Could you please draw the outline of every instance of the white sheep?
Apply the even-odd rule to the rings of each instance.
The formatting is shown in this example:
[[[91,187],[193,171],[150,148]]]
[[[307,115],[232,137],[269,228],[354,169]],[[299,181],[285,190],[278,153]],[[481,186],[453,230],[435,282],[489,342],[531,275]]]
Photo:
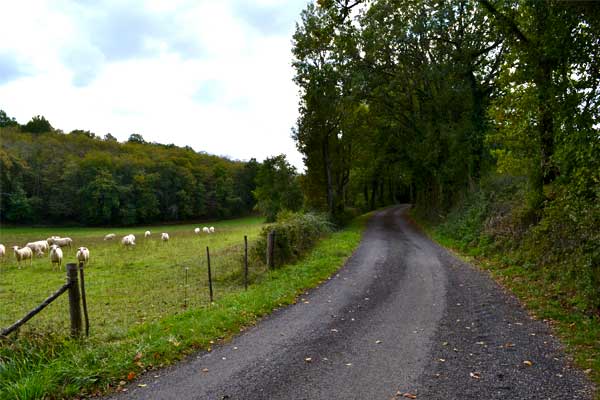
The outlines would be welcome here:
[[[201,230],[199,229],[201,228],[197,227],[194,229],[194,233],[197,234],[199,234]]]
[[[110,240],[111,240],[115,239],[116,235],[117,234],[111,233],[110,233],[106,235],[105,234],[104,239],[105,241]]]
[[[161,240],[165,242],[168,242],[169,240],[169,235],[170,234],[162,232],[164,233],[161,233]]]
[[[121,242],[124,246],[129,247],[135,246],[135,236],[132,234],[131,234],[124,236],[121,240]]]
[[[149,238],[151,236],[151,232],[149,231],[145,231],[144,236],[145,238]]]
[[[205,227],[202,228],[202,230],[203,232],[209,234],[207,233],[211,233],[210,232],[209,228],[205,226]]]
[[[214,233],[215,231],[215,229],[212,225],[209,229],[210,233]]]
[[[50,248],[50,260],[51,258],[52,267],[54,270],[54,265],[57,264],[59,271],[61,266],[63,258],[63,254],[61,249],[58,244],[53,244]]]
[[[67,237],[63,238],[53,238],[53,243],[51,243],[60,247],[67,247],[71,248],[72,241],[74,241],[71,238]]]
[[[26,247],[30,248],[37,256],[41,252],[43,257],[43,252],[48,250],[49,246],[48,247],[48,242],[44,240],[38,240],[40,241],[31,242],[27,243],[25,247]]]
[[[89,263],[90,253],[88,248],[84,247],[80,247],[77,252],[76,255],[78,261],[85,264],[85,263]]]
[[[13,250],[15,255],[16,261],[17,259],[19,270],[21,267],[21,261],[29,259],[30,261],[30,267],[32,264],[33,253],[32,251],[29,247],[19,248],[19,246],[13,246]]]
[[[6,253],[6,249],[4,245],[2,244],[0,244],[0,258],[4,258]]]
[[[52,236],[48,238],[47,237],[46,241],[49,246],[53,244],[54,244],[54,240],[59,239],[60,239],[60,236]]]

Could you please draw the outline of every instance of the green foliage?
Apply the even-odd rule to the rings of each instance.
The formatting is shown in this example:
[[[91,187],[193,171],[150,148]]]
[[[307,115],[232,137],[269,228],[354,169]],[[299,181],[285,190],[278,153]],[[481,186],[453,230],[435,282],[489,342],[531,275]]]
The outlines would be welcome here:
[[[295,167],[288,163],[284,154],[278,156],[267,158],[258,169],[256,173],[256,187],[253,192],[257,202],[256,207],[266,218],[267,222],[273,222],[280,211],[284,210],[297,211],[302,207],[303,201],[302,192],[299,183]]]
[[[108,133],[103,141],[92,132],[77,130],[66,135],[58,131],[47,132],[42,135],[23,132],[17,126],[0,127],[0,201],[0,220],[17,223],[54,224],[76,223],[97,225],[118,224],[126,225],[164,221],[233,217],[250,214],[255,204],[252,193],[255,188],[254,181],[259,165],[256,160],[246,163],[195,152],[189,148],[146,143],[137,139],[121,144]]]
[[[13,118],[8,116],[4,110],[0,109],[0,127],[5,127],[18,126],[18,122]]]
[[[25,192],[20,185],[16,185],[11,193],[7,194],[7,200],[6,209],[7,207],[6,219],[9,221],[27,221],[31,218],[32,210],[30,201],[27,197]]]
[[[26,124],[22,128],[23,131],[35,134],[47,133],[53,131],[53,128],[49,122],[44,116],[38,116],[40,115],[34,117]]]
[[[415,203],[416,213],[430,222],[439,224],[438,230],[472,252],[497,254],[554,281],[565,304],[596,314],[600,308],[599,244],[600,128],[600,8],[586,2],[489,0],[470,1],[378,0],[365,3],[360,13],[351,8],[354,2],[322,1],[306,6],[294,35],[293,64],[301,92],[298,122],[294,134],[299,150],[304,154],[307,170],[302,182],[308,207],[326,210],[336,218],[347,207],[370,209],[399,201]]]
[[[333,230],[333,226],[326,216],[321,214],[306,213],[280,212],[277,218],[277,222],[264,228],[250,251],[254,260],[265,262],[265,258],[267,245],[267,237],[270,231],[275,231],[275,247],[274,251],[275,265],[278,266],[297,260],[315,245],[325,234],[329,233]]]
[[[539,273],[559,290],[562,302],[583,312],[596,313],[600,308],[600,250],[598,246],[600,239],[600,202],[592,202],[581,193],[563,188],[551,194],[553,200],[544,208],[539,220],[531,218],[526,199],[528,192],[526,180],[506,177],[501,175],[486,179],[478,190],[469,194],[464,202],[454,208],[443,222],[436,225],[436,233],[450,239],[464,251],[474,254],[483,254],[503,260],[508,263],[518,263]],[[600,185],[596,185],[591,190],[597,197],[600,193]],[[585,192],[591,195],[589,188]]]
[[[130,143],[137,143],[142,144],[146,143],[146,142],[141,134],[138,134],[134,133],[129,136],[128,141]]]

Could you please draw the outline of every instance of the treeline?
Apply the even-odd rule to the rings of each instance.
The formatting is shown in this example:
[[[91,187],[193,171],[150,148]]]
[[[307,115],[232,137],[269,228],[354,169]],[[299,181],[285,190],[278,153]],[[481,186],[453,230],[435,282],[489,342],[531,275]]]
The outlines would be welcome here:
[[[488,208],[477,211],[480,234],[500,248],[520,248],[528,262],[539,266],[554,265],[554,275],[564,273],[598,310],[600,303],[600,168],[600,10],[593,1],[534,1],[491,0],[467,1],[407,0],[318,0],[303,11],[294,36],[293,59],[296,83],[301,87],[300,115],[293,135],[308,167],[302,183],[310,205],[342,218],[348,207],[368,209],[401,201],[414,203],[421,214],[435,221],[443,220],[450,210],[485,187],[485,196],[497,197],[486,203]]]
[[[254,160],[241,162],[197,152],[192,149],[154,143],[146,143],[141,135],[133,134],[126,143],[120,143],[109,133],[103,139],[88,131],[77,130],[66,134],[53,128],[44,117],[36,117],[22,126],[0,110],[0,219],[5,222],[41,224],[55,224],[74,223],[94,225],[116,224],[121,225],[200,219],[224,218],[245,215],[253,211],[256,203],[252,192],[256,189],[255,178],[261,165]]]

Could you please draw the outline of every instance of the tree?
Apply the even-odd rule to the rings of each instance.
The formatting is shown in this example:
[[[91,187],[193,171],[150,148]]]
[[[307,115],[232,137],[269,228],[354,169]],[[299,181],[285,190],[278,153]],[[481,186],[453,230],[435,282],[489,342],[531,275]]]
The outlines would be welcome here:
[[[326,208],[333,216],[343,211],[346,191],[350,174],[352,140],[351,127],[344,123],[345,111],[348,107],[352,108],[355,100],[352,96],[352,60],[358,58],[358,50],[355,43],[356,32],[349,20],[345,18],[349,11],[347,1],[339,8],[320,7],[310,3],[301,15],[302,23],[295,28],[293,53],[294,57],[293,65],[296,71],[294,80],[301,89],[300,116],[293,134],[299,150],[304,156],[307,172],[304,180],[306,187],[314,188],[324,196],[324,201],[317,200],[319,196],[311,196],[312,205],[326,204]]]
[[[26,193],[20,185],[16,185],[12,193],[8,193],[7,204],[6,220],[14,222],[26,222],[31,220],[32,216],[32,209],[30,201]]]
[[[44,116],[39,115],[34,117],[26,124],[21,128],[25,132],[29,132],[34,134],[38,134],[50,132],[54,129],[49,122]]]
[[[256,208],[266,217],[267,222],[271,222],[275,221],[277,214],[283,210],[298,211],[302,206],[303,201],[302,192],[298,180],[298,176],[295,168],[287,162],[286,156],[282,154],[274,157],[268,158],[260,165],[256,179],[256,188],[253,192],[257,202]]]
[[[75,135],[79,135],[87,137],[92,139],[96,138],[96,135],[92,132],[88,130],[83,130],[77,129],[72,131],[68,134]]]
[[[130,143],[138,143],[142,144],[146,143],[142,135],[134,133],[129,136],[128,141]]]
[[[498,133],[491,138],[499,148],[496,152],[500,163],[506,169],[513,165],[523,166],[529,176],[530,186],[530,206],[532,210],[540,209],[545,198],[544,187],[561,175],[560,163],[555,155],[563,133],[570,130],[574,135],[591,128],[589,117],[591,104],[597,100],[597,91],[599,80],[597,61],[600,55],[598,51],[598,9],[579,2],[545,1],[527,1],[523,2],[478,0],[510,43],[510,54],[503,68],[504,72],[500,82],[505,95],[497,99],[492,110],[494,118],[497,122]],[[587,122],[580,118],[587,113]]]
[[[18,122],[13,118],[8,116],[4,110],[0,109],[0,127],[7,127],[18,126]]]

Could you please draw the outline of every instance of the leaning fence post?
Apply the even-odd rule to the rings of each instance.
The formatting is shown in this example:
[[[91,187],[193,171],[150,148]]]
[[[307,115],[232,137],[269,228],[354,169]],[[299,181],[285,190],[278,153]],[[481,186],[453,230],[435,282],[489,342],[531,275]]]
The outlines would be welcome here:
[[[245,234],[244,239],[245,248],[244,257],[244,286],[245,290],[247,290],[248,284],[248,244],[247,237]]]
[[[213,292],[212,283],[211,268],[210,257],[209,248],[207,245],[206,249],[207,255],[208,275],[209,287],[210,301],[212,304],[213,300]]]
[[[78,266],[74,263],[69,263],[66,265],[67,271],[67,276],[69,287],[68,291],[71,326],[71,336],[76,337],[80,337],[82,326],[82,322],[79,285],[78,280]]]
[[[89,336],[89,319],[87,307],[86,294],[85,288],[84,271],[84,264],[83,262],[79,262],[79,269],[81,284],[81,297],[85,322],[85,332],[86,336]]]
[[[274,255],[275,239],[275,230],[273,230],[268,233],[267,240],[267,265],[270,269],[275,267]]]

